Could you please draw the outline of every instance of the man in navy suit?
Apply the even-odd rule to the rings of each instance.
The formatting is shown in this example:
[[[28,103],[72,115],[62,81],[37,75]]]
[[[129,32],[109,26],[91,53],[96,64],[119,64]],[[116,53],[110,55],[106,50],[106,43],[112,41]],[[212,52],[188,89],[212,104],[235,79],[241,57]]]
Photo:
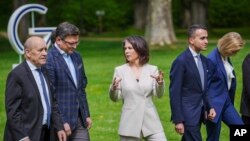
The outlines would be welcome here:
[[[207,133],[207,141],[219,141],[220,132],[221,128],[221,124],[222,120],[226,125],[242,125],[243,123],[240,116],[236,110],[233,104],[235,95],[236,87],[236,75],[229,57],[234,55],[243,48],[244,42],[239,33],[233,32],[229,32],[222,37],[218,41],[217,47],[207,56],[214,64],[216,68],[216,72],[213,76],[211,80],[210,86],[208,90],[208,95],[210,95],[212,102],[217,114],[213,120],[206,123]]]
[[[176,132],[182,135],[182,141],[201,141],[202,139],[200,131],[202,120],[205,120],[206,118],[210,119],[210,120],[214,118],[216,114],[210,103],[209,99],[206,94],[207,87],[207,83],[209,78],[209,71],[208,67],[210,62],[199,52],[207,49],[208,40],[208,36],[207,29],[200,25],[192,25],[188,30],[188,41],[189,45],[188,48],[175,59],[172,65],[170,73],[170,103],[172,116],[171,118],[175,126]]]
[[[78,28],[74,25],[67,22],[63,22],[56,27],[55,34],[55,42],[51,49],[48,52],[48,57],[46,67],[48,70],[48,74],[53,86],[53,90],[57,98],[58,102],[59,110],[61,114],[64,124],[64,128],[67,135],[70,141],[89,141],[89,134],[88,130],[91,126],[92,122],[90,116],[90,114],[85,90],[87,83],[87,78],[85,74],[82,58],[75,50],[79,42],[79,38],[80,32]]]

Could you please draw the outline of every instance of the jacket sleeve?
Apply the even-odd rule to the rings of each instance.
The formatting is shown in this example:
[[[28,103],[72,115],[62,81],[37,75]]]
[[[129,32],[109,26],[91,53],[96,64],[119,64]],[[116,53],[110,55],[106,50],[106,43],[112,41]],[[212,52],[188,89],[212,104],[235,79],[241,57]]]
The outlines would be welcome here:
[[[208,71],[207,86],[206,97],[206,105],[207,105],[205,110],[209,111],[210,109],[214,107],[214,105],[212,101],[212,97],[211,97],[214,93],[213,89],[211,88],[211,84],[212,85],[214,81],[218,81],[215,79],[218,79],[217,75],[218,76],[219,74],[217,72],[216,66],[209,58],[207,61]]]
[[[82,58],[79,54],[78,58],[80,59],[79,61],[81,62],[82,66],[82,70],[81,70],[83,75],[82,76],[81,80],[83,84],[82,90],[81,97],[83,99],[83,103],[82,101],[84,108],[85,112],[85,116],[88,117],[90,117],[90,112],[88,104],[87,96],[86,91],[87,83],[88,83],[86,74],[85,72],[83,60],[80,58]]]
[[[245,88],[246,94],[248,94],[248,97],[250,97],[250,84],[249,86],[250,82],[250,74],[249,76],[250,68],[250,53],[243,62],[242,68],[242,72],[243,78],[242,76],[243,82],[243,84]]]
[[[61,130],[65,130],[64,129],[63,123],[64,124],[60,115],[60,113],[58,109],[58,105],[55,94],[52,93],[52,120],[54,127],[55,128],[57,132]]]
[[[185,70],[183,62],[178,59],[173,62],[172,67],[170,71],[170,84],[169,89],[170,99],[171,115],[172,113],[171,118],[175,124],[178,123],[184,122],[184,117],[182,109],[182,86],[184,82],[183,83],[183,79],[185,71]]]
[[[121,88],[121,84],[120,83],[117,90],[112,90],[112,85],[114,78],[121,78],[119,74],[118,69],[115,69],[113,77],[111,84],[109,88],[109,95],[111,100],[115,102],[116,102],[121,99],[122,99],[121,90],[122,92]]]
[[[161,85],[158,84],[156,80],[152,78],[153,80],[153,95],[158,96],[156,97],[160,98],[164,95],[165,89],[165,82],[163,78],[163,84]],[[154,76],[158,76],[159,75],[159,71],[157,67],[156,67],[153,73]]]
[[[28,136],[27,130],[23,128],[25,127],[22,121],[22,116],[20,110],[21,110],[22,98],[21,99],[22,91],[22,86],[21,82],[18,81],[18,74],[16,74],[12,72],[12,73],[9,74],[7,79],[5,95],[5,101],[8,125],[7,125],[15,140],[19,140]]]

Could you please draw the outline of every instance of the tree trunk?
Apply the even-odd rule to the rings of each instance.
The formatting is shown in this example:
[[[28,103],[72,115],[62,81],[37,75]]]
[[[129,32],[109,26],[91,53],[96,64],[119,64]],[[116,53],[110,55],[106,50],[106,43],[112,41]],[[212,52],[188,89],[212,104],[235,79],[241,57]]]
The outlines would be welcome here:
[[[135,28],[140,29],[141,29],[145,28],[146,22],[146,17],[148,2],[148,0],[135,0],[134,13],[134,24]]]
[[[191,25],[192,24],[198,24],[207,25],[208,21],[208,9],[209,1],[211,0],[182,0],[183,16],[183,21],[182,25],[185,27],[187,27]]]
[[[208,5],[209,1],[208,3],[209,0],[195,0],[191,3],[191,7],[192,23],[194,24],[198,24],[207,25],[207,21],[208,13],[207,14],[208,9]]]
[[[171,4],[171,0],[149,0],[148,10],[147,19],[147,23],[146,28],[145,37],[149,44],[150,45],[158,45],[162,46],[166,44],[171,44],[177,41],[174,30],[173,26],[172,17]]]
[[[181,0],[181,5],[182,9],[181,7],[183,15],[182,20],[182,27],[188,27],[192,24],[191,19],[191,9],[190,2],[191,4],[190,0]]]
[[[46,26],[46,16],[42,14],[37,15],[39,16],[37,24],[37,27],[42,27]],[[45,6],[46,2],[46,0],[39,0],[39,4],[40,4]]]
[[[24,42],[28,36],[28,32],[29,22],[28,15],[26,15],[20,20],[19,27],[19,31],[18,29],[19,33],[19,38],[21,42]],[[21,6],[27,3],[27,0],[14,0],[13,4],[14,10],[15,10]]]

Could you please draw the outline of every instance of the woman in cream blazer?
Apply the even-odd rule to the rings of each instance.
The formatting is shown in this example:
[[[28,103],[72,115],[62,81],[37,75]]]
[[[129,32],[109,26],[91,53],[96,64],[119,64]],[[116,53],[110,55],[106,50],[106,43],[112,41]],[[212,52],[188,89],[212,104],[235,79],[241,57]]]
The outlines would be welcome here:
[[[165,141],[167,140],[160,120],[155,106],[154,105],[152,100],[152,96],[156,96],[160,98],[164,93],[164,86],[163,73],[155,66],[148,64],[149,58],[149,50],[145,40],[140,36],[131,36],[126,38],[123,42],[124,55],[127,63],[123,65],[116,67],[114,72],[113,81],[110,87],[109,92],[111,100],[115,102],[122,98],[123,104],[119,129],[119,133],[121,141],[138,141],[142,140],[142,138],[148,141]]]

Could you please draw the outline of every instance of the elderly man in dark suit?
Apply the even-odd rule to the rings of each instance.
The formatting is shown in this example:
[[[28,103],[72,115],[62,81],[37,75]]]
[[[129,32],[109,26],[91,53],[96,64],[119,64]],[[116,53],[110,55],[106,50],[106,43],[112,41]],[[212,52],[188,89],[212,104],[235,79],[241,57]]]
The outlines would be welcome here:
[[[55,42],[51,49],[48,52],[48,58],[46,66],[48,70],[48,74],[53,86],[53,90],[57,98],[60,112],[64,123],[64,128],[69,139],[69,141],[89,141],[89,134],[88,130],[91,126],[92,121],[91,121],[87,99],[85,89],[87,84],[87,80],[84,69],[82,58],[75,50],[79,42],[79,38],[80,32],[78,28],[74,25],[68,22],[64,22],[59,24],[55,32]]]
[[[199,52],[205,50],[206,50],[208,41],[207,39],[208,37],[207,29],[200,25],[192,25],[188,31],[188,39],[189,47],[174,60],[170,73],[170,103],[172,115],[172,120],[175,125],[176,132],[182,135],[182,141],[201,141],[202,139],[200,131],[202,119],[207,118],[205,115],[206,111],[208,111],[208,118],[213,119],[216,113],[209,102],[206,94],[208,78],[209,78],[209,64],[208,60]]]
[[[24,48],[24,52],[26,60],[11,71],[8,76],[6,86],[6,93],[5,97],[7,118],[4,137],[4,141],[49,141],[50,137],[50,132],[48,128],[53,126],[58,131],[57,133],[60,141],[66,141],[66,135],[63,129],[63,123],[59,115],[57,107],[57,103],[55,99],[52,95],[49,87],[47,86],[50,84],[47,78],[45,73],[41,71],[41,67],[46,63],[47,53],[47,47],[45,41],[41,38],[36,36],[32,36],[25,41]]]

